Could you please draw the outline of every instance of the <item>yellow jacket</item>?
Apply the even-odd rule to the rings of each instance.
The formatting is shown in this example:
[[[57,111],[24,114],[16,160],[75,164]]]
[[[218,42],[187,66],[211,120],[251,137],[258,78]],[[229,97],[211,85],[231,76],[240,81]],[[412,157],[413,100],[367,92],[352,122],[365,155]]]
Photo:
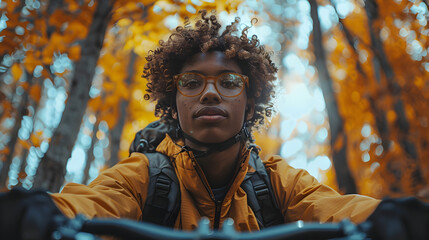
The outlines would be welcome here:
[[[60,194],[52,194],[53,200],[66,216],[72,217],[79,213],[83,214],[89,217],[118,217],[140,220],[145,202],[149,185],[148,160],[144,154],[134,152],[130,157],[122,161],[113,167],[104,171],[92,182],[88,186],[72,183],[66,185]],[[369,197],[358,195],[341,195],[332,189],[320,183],[306,171],[292,168],[280,156],[274,156],[263,162],[270,177],[275,196],[286,222],[301,220],[317,222],[336,222],[348,217],[354,222],[364,221],[373,211],[380,201]],[[209,218],[213,227],[215,212],[215,204],[205,187],[208,183],[198,165],[185,151],[180,153],[181,149],[167,134],[156,150],[167,155],[173,160],[180,184],[181,198],[181,208],[174,228],[186,230],[191,230],[195,229],[200,218],[204,216]],[[246,194],[240,185],[248,171],[255,171],[248,163],[251,150],[243,150],[238,173],[225,197],[220,210],[220,227],[225,219],[230,218],[234,219],[236,229],[240,231],[258,230],[259,228],[256,218],[248,204]]]

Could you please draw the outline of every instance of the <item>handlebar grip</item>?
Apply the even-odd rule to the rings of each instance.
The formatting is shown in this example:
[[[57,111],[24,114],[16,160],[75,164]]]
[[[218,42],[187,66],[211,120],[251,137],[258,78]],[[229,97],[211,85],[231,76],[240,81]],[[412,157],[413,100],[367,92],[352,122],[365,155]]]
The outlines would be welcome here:
[[[85,221],[83,225],[81,231],[99,235],[105,235],[121,237],[126,237],[126,239],[154,239],[152,240],[161,239],[167,239],[182,240],[195,238],[195,233],[191,232],[180,232],[180,234],[170,228],[165,227],[148,223],[135,222],[135,221],[123,219],[94,219]]]
[[[289,240],[300,239],[310,239],[314,240],[319,239],[327,239],[343,237],[345,236],[344,232],[340,224],[329,224],[309,223],[305,223],[302,221],[298,221],[293,223],[282,225],[273,226],[268,229],[260,231],[255,234],[254,232],[242,233],[240,235],[240,239],[253,239],[257,240],[261,239],[285,239]]]

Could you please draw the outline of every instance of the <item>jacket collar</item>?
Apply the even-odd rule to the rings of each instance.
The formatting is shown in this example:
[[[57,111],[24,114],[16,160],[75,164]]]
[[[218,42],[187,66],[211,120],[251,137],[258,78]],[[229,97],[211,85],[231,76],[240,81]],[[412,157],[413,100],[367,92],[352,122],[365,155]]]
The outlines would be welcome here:
[[[211,196],[211,190],[205,177],[203,172],[199,171],[199,167],[198,163],[193,156],[192,152],[186,150],[182,147],[185,143],[181,140],[174,142],[167,133],[165,138],[158,146],[156,150],[170,157],[175,167],[176,173],[182,185],[192,196],[196,200],[195,202],[199,205],[209,205],[211,206],[215,204]],[[248,165],[251,149],[244,147],[241,152],[236,176],[232,181],[230,188],[226,195],[222,205],[227,206],[233,197],[237,192],[248,171],[253,171],[255,170]]]

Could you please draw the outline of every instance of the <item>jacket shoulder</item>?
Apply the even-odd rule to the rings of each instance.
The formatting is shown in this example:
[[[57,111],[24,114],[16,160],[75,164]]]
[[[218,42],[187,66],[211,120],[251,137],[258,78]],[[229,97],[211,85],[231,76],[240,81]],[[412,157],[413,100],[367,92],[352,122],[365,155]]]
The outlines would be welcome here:
[[[138,220],[141,218],[141,209],[145,202],[149,180],[148,168],[149,164],[147,157],[143,154],[139,153],[134,153],[128,158],[122,160],[114,166],[101,172],[97,178],[87,185],[72,183],[67,184],[60,193],[52,194],[53,200],[62,212],[69,217],[73,217],[77,214],[83,214],[90,218],[95,217],[124,217]]]
[[[337,222],[347,218],[356,223],[364,221],[372,212],[379,203],[379,200],[366,196],[353,194],[345,195],[341,195],[333,189],[326,185],[322,184],[305,170],[292,168],[282,157],[274,156],[265,161],[264,163],[270,176],[274,192],[275,193],[286,222],[301,220],[307,221],[326,222]]]

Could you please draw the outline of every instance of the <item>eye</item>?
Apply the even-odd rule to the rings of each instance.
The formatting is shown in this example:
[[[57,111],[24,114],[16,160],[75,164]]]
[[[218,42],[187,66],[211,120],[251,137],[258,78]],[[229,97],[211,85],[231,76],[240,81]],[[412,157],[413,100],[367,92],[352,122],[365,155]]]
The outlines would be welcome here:
[[[241,77],[237,75],[233,74],[225,74],[220,77],[219,82],[220,86],[227,89],[242,88],[243,86],[243,81]]]
[[[202,77],[196,74],[194,74],[188,73],[190,74],[185,74],[179,79],[178,83],[179,87],[187,89],[195,89],[200,87],[203,85],[203,81]]]
[[[201,82],[198,81],[193,79],[189,79],[191,80],[179,80],[179,86],[183,88],[192,89],[199,88],[197,87],[201,86]]]

